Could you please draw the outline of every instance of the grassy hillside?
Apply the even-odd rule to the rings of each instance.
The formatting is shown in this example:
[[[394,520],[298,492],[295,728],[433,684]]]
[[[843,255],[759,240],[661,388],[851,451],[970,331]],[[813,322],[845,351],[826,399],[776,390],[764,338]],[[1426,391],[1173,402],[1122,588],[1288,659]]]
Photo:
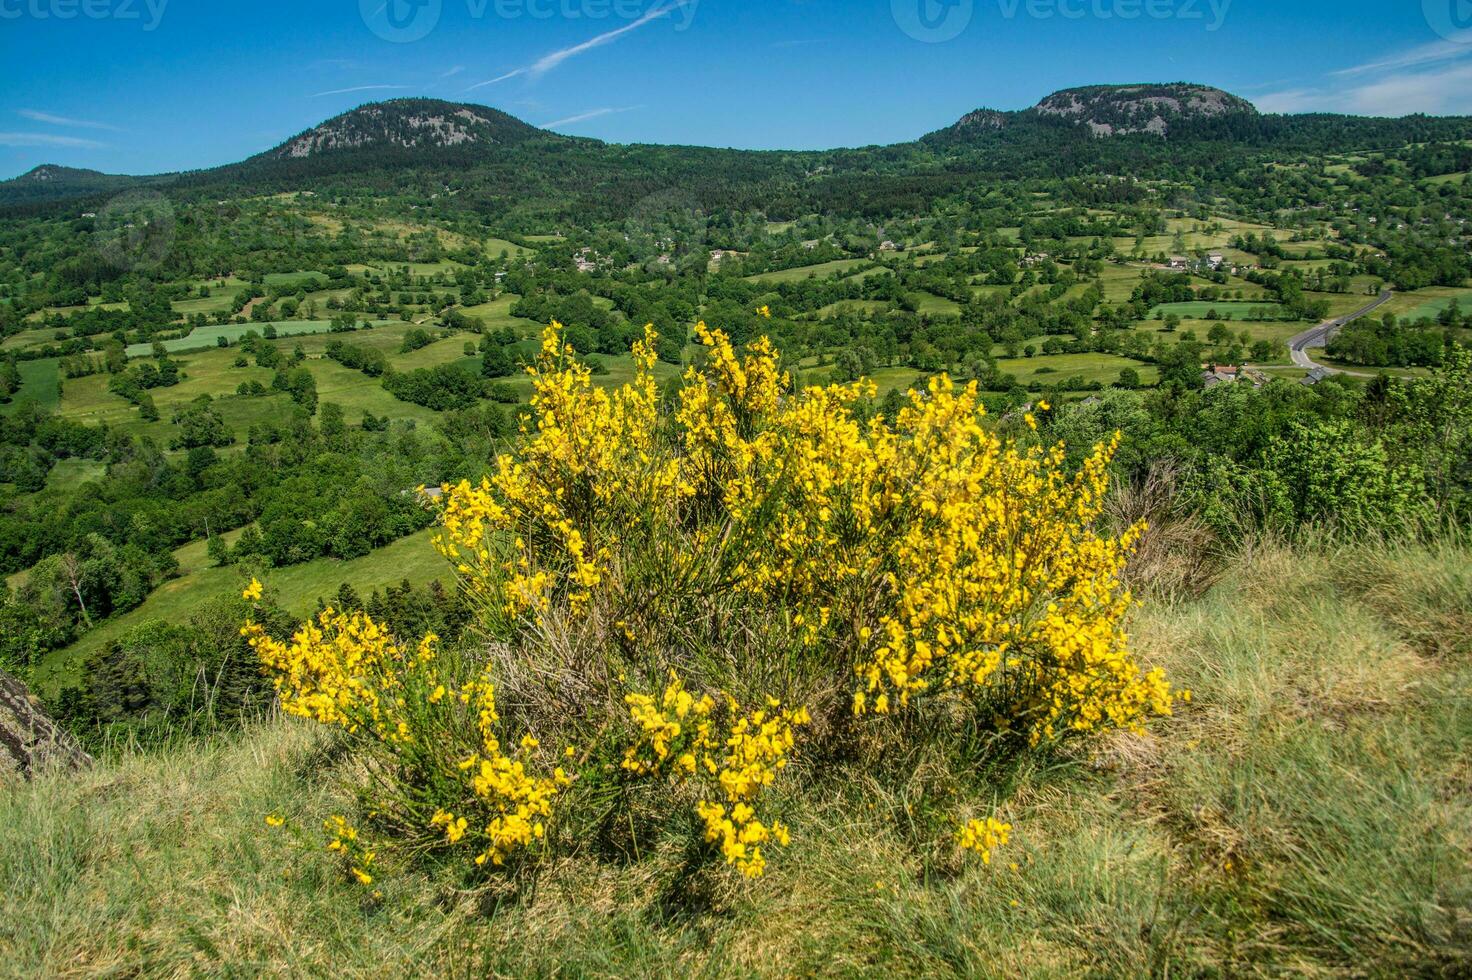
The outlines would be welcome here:
[[[175,551],[181,574],[156,588],[140,606],[112,618],[85,634],[75,643],[53,652],[36,667],[31,681],[48,694],[77,679],[77,672],[87,657],[134,628],[153,622],[180,622],[205,601],[238,593],[244,573],[237,567],[213,565],[207,559],[205,542],[193,542]],[[424,530],[401,539],[360,558],[344,561],[327,557],[262,573],[262,577],[279,595],[284,608],[298,616],[310,615],[318,598],[329,596],[344,582],[365,593],[404,581],[419,587],[435,580],[452,582],[452,571],[430,546],[431,531]],[[224,536],[231,545],[240,535],[236,531]]]
[[[352,767],[318,727],[267,721],[236,739],[155,755],[120,754],[84,774],[0,791],[0,961],[15,975],[254,973],[360,975],[429,974],[765,975],[883,973],[1021,976],[1332,973],[1465,975],[1472,966],[1472,772],[1472,548],[1453,542],[1437,546],[1249,547],[1202,598],[1143,604],[1131,624],[1144,661],[1162,666],[1195,697],[1143,737],[1119,734],[989,773],[990,799],[1016,828],[989,867],[930,855],[907,816],[956,784],[922,764],[902,781],[829,763],[780,803],[793,828],[793,845],[759,882],[719,873],[682,879],[680,843],[666,839],[631,863],[583,847],[538,867],[519,891],[489,889],[429,863],[380,868],[381,902],[368,902],[321,846],[314,820],[350,803],[333,799],[325,773]],[[262,819],[274,811],[289,818],[286,830],[270,830]],[[292,838],[292,825],[307,827],[308,847]]]

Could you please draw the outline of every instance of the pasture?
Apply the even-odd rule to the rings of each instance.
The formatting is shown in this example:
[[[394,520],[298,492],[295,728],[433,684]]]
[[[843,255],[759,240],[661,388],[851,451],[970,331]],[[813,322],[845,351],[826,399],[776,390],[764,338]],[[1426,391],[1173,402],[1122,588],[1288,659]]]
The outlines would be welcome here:
[[[817,264],[746,276],[746,281],[764,283],[798,282],[810,278],[822,278],[838,273],[846,272],[867,263],[866,259],[841,259]]]
[[[99,624],[75,644],[49,653],[36,669],[34,681],[40,689],[53,692],[70,682],[87,657],[130,629],[152,621],[183,622],[201,602],[238,593],[249,577],[239,567],[210,565],[205,555],[206,541],[195,541],[176,550],[181,574],[157,587],[139,607]],[[453,579],[452,569],[430,546],[430,528],[375,550],[364,557],[346,561],[326,558],[258,573],[263,583],[277,593],[284,608],[298,617],[312,613],[317,597],[329,597],[343,583],[349,583],[362,595],[406,579],[418,587],[437,579],[449,584]]]

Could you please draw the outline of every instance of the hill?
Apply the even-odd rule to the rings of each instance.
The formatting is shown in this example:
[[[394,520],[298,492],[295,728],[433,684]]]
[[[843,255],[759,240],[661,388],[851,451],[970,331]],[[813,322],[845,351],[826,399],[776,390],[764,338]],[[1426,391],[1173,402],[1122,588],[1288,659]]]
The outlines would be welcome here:
[[[41,164],[20,176],[0,182],[0,201],[14,203],[27,203],[114,193],[153,179],[103,173],[97,170],[66,167],[54,164]]]
[[[1161,85],[1104,85],[1062,90],[1043,99],[1032,111],[1042,116],[1059,117],[1088,127],[1093,135],[1101,137],[1147,133],[1164,136],[1181,123],[1233,114],[1256,115],[1258,110],[1248,102],[1217,88],[1186,83]]]
[[[327,153],[400,148],[421,151],[458,147],[487,148],[514,144],[537,138],[562,139],[498,110],[482,106],[418,98],[406,98],[364,105],[328,120],[292,138],[254,159],[299,159]]]
[[[1178,604],[1152,603],[1131,624],[1149,658],[1195,689],[1194,703],[1146,737],[1121,736],[1095,752],[994,774],[1007,789],[1014,840],[989,864],[938,873],[907,831],[909,814],[932,804],[941,774],[891,786],[836,765],[808,799],[789,799],[794,845],[760,882],[674,887],[684,856],[676,840],[654,840],[638,862],[601,857],[596,842],[539,870],[539,888],[466,890],[447,870],[428,864],[381,874],[382,903],[368,902],[319,843],[314,815],[352,806],[319,775],[355,765],[306,724],[268,721],[231,740],[119,757],[79,776],[48,778],[0,795],[0,951],[17,976],[133,971],[156,975],[235,973],[371,975],[444,971],[502,975],[993,975],[1306,974],[1463,975],[1472,963],[1466,908],[1472,889],[1464,847],[1470,818],[1465,765],[1472,743],[1465,706],[1472,604],[1465,547],[1285,549],[1268,545],[1235,563],[1208,595]],[[263,820],[275,812],[291,822],[274,831]]]

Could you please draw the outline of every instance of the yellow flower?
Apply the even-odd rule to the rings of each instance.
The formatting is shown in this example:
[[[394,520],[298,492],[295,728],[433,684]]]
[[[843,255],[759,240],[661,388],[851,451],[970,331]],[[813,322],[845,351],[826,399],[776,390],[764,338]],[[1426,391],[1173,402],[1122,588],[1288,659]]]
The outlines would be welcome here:
[[[263,586],[257,579],[253,577],[250,583],[242,593],[242,597],[247,600],[254,601],[258,600],[262,597],[263,591]]]
[[[963,825],[956,835],[957,844],[963,849],[974,851],[981,856],[983,863],[989,864],[994,850],[1008,843],[1012,826],[993,817],[982,819],[974,819]]]
[[[284,825],[285,819],[282,817],[275,814],[268,814],[265,818],[265,823],[272,828],[278,828]]]

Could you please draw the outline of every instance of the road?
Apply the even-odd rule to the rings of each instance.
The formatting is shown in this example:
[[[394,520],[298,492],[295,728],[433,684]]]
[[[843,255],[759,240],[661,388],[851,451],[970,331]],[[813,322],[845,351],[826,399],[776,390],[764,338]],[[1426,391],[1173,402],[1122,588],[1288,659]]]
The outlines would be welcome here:
[[[1360,309],[1343,317],[1325,322],[1291,338],[1288,343],[1292,360],[1295,365],[1306,370],[1321,368],[1332,373],[1345,373],[1333,368],[1319,364],[1308,355],[1308,348],[1324,347],[1332,335],[1344,326],[1374,311],[1389,301],[1394,295],[1392,290],[1383,290],[1375,301]]]

